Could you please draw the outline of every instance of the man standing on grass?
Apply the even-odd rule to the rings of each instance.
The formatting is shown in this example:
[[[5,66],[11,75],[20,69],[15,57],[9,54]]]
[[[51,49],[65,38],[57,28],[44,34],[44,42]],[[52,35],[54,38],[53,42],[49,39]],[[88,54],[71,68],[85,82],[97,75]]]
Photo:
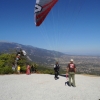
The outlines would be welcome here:
[[[75,77],[76,67],[73,61],[73,59],[71,59],[70,62],[67,67],[67,72],[69,75],[69,86],[73,85],[71,86],[76,87],[75,82]],[[71,78],[72,80],[72,85],[71,82]]]

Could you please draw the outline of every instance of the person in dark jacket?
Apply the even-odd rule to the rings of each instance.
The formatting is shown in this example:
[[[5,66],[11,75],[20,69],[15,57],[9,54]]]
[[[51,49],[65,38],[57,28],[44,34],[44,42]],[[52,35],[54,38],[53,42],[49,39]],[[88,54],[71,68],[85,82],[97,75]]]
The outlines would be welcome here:
[[[31,73],[34,73],[34,66],[32,64],[31,69]]]
[[[55,65],[54,64],[54,68],[55,78],[54,76],[55,80],[59,78],[58,76],[59,74],[59,70],[60,66],[59,65],[57,61]]]

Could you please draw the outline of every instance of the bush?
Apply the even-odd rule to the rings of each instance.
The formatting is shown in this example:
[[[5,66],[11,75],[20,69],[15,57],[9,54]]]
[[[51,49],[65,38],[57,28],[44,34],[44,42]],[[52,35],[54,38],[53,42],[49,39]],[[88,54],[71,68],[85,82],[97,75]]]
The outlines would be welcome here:
[[[6,54],[1,54],[0,57],[0,74],[8,74],[17,73],[17,72],[12,70],[12,66],[14,65],[12,65],[15,61],[16,55],[14,54],[8,54],[4,53]],[[18,61],[18,64],[23,67],[21,67],[21,72],[24,73],[26,73],[26,67],[25,67],[27,60],[25,57],[22,57],[21,60]]]
[[[37,69],[39,73],[48,74],[54,74],[54,70],[51,68],[50,68],[43,66],[38,66],[38,68]]]
[[[26,73],[26,66],[22,66],[20,70],[21,73]]]
[[[13,74],[14,72],[11,67],[5,66],[7,67],[0,68],[0,74]]]

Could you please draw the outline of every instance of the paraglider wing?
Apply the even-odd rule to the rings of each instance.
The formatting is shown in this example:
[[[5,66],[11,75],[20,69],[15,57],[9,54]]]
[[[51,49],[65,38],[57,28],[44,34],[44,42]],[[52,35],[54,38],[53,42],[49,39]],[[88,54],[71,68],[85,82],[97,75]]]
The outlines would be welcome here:
[[[35,10],[34,14],[35,12],[35,22],[36,26],[38,26],[43,22],[47,15],[50,11],[54,5],[55,5],[58,0],[36,0]]]
[[[24,57],[26,55],[26,51],[24,50],[22,50]]]

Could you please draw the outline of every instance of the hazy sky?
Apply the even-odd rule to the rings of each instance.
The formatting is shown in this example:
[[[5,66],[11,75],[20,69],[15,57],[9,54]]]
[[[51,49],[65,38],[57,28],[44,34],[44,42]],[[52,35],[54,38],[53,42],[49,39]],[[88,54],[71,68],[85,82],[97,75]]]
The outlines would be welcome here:
[[[32,45],[32,46],[46,49],[50,50],[54,50],[68,53],[73,54],[96,54],[100,55],[100,0],[59,0],[50,12],[43,23],[38,27],[35,26],[34,21],[34,8],[36,0],[0,0],[0,41],[3,41],[14,42],[26,45]]]

